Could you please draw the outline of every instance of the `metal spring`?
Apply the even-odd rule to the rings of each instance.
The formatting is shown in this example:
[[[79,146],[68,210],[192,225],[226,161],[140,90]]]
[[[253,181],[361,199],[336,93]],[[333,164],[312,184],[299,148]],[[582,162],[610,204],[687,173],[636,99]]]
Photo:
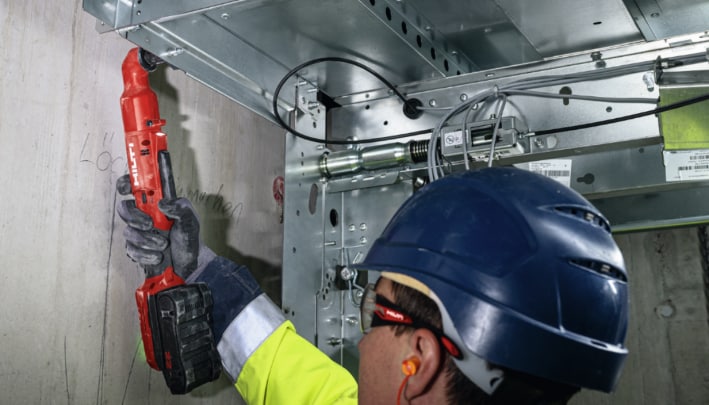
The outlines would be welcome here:
[[[411,158],[414,163],[418,163],[426,161],[428,156],[428,146],[429,140],[421,140],[419,141],[413,141],[409,142],[409,150]]]

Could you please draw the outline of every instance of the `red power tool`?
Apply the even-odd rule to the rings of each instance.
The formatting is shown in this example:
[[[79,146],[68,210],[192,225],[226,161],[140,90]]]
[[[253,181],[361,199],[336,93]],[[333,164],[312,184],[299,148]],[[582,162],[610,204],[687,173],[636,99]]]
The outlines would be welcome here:
[[[163,261],[158,265],[144,267],[146,278],[144,284],[136,290],[136,299],[139,315],[143,343],[148,364],[154,369],[161,370],[172,393],[183,394],[204,383],[215,379],[220,375],[221,365],[211,329],[211,308],[213,303],[210,291],[204,283],[188,284],[174,272],[170,255],[164,255]],[[128,52],[122,66],[124,90],[120,100],[124,125],[126,149],[132,191],[137,207],[151,217],[156,231],[167,237],[173,222],[159,210],[158,203],[162,198],[175,199],[176,193],[169,154],[167,150],[167,135],[161,131],[166,121],[160,118],[157,97],[150,87],[148,76],[163,61],[143,49],[135,48]]]

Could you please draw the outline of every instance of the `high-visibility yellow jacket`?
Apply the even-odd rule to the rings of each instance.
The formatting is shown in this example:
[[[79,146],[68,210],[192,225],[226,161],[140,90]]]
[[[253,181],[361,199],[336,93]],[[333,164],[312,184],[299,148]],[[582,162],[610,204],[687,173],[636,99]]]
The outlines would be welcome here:
[[[351,374],[302,337],[297,334],[292,323],[286,320],[279,308],[263,293],[247,269],[222,258],[216,258],[192,281],[205,282],[209,285],[214,301],[213,313],[215,338],[224,369],[247,404],[336,404],[341,405],[357,403],[357,383]]]

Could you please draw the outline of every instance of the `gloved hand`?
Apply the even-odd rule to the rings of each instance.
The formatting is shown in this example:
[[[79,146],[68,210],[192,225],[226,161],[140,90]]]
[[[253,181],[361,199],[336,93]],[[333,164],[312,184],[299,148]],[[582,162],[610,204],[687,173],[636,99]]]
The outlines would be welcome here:
[[[198,218],[189,200],[182,198],[169,200],[163,199],[158,203],[158,207],[166,216],[174,221],[171,229],[167,237],[156,232],[151,217],[138,209],[133,199],[120,201],[117,210],[120,217],[128,225],[124,232],[127,253],[130,258],[142,266],[154,266],[160,263],[165,255],[171,255],[173,268],[176,274],[188,283],[192,281],[202,272],[209,262],[215,258],[216,254],[203,244],[199,236],[200,227]],[[129,175],[124,175],[117,180],[117,191],[122,195],[131,195],[131,189]]]

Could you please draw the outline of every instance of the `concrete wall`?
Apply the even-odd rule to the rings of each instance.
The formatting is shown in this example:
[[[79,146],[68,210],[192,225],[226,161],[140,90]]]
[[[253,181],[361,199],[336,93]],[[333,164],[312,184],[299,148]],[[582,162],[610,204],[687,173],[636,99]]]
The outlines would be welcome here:
[[[622,235],[615,237],[624,254],[629,274],[631,305],[627,345],[630,352],[617,390],[611,395],[585,391],[571,403],[574,405],[635,404],[656,405],[679,404],[684,405],[709,403],[709,318],[707,311],[706,271],[701,260],[702,244],[697,227]]]
[[[115,217],[115,179],[126,171],[118,100],[122,91],[120,64],[131,44],[114,34],[99,35],[94,28],[94,19],[82,11],[80,2],[0,0],[0,185],[0,404],[194,404],[238,404],[242,401],[224,379],[184,397],[170,397],[160,374],[149,370],[142,357],[133,292],[142,282],[142,272],[124,254],[121,222]],[[283,132],[178,72],[164,69],[151,76],[167,126],[178,188],[193,199],[202,219],[204,240],[219,253],[249,264],[268,292],[278,300],[282,232],[278,209],[271,193],[272,180],[283,171]],[[631,353],[618,390],[613,396],[584,392],[573,404],[709,404],[709,340],[706,301],[696,228],[618,236],[630,269],[632,308],[628,343]]]
[[[133,292],[143,281],[142,271],[125,256],[122,221],[115,215],[115,179],[127,171],[119,99],[122,92],[121,62],[132,45],[114,33],[99,35],[95,29],[95,19],[81,10],[81,1],[0,0],[0,169],[0,305],[0,404],[190,404],[194,403],[237,404],[242,402],[226,379],[185,397],[170,396],[160,373],[151,371],[143,360]],[[274,298],[278,298],[282,230],[278,209],[271,192],[273,179],[283,172],[283,131],[177,71],[162,69],[151,76],[167,126],[177,186],[184,195],[191,195],[202,218],[204,239],[218,252],[248,264]]]

